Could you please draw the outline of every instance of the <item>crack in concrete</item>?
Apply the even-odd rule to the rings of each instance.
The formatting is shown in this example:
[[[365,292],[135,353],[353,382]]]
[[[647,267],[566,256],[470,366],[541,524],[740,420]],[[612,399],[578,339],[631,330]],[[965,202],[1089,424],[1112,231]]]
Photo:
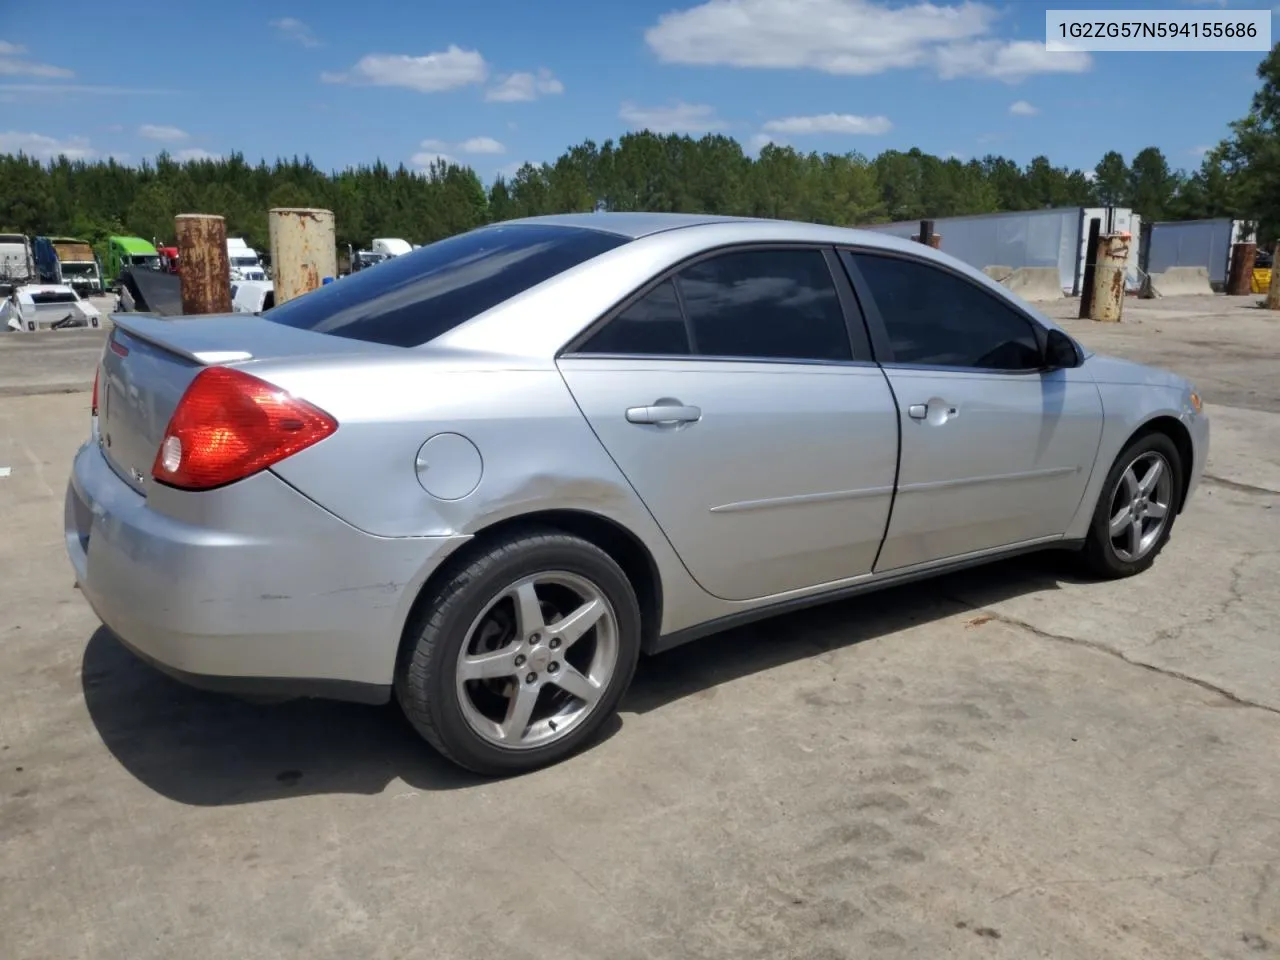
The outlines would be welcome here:
[[[1253,708],[1280,716],[1280,708],[1244,697],[1209,681],[1172,669],[1132,658],[1120,650],[1095,641],[1044,630],[1024,620],[1004,614],[987,607],[982,607],[953,596],[946,598],[971,610],[979,610],[999,622],[1022,629],[1042,639],[1084,647],[1110,656],[1132,666],[1187,683],[1214,694],[1238,706]]]
[[[1205,473],[1201,477],[1202,481],[1236,491],[1251,494],[1273,496],[1280,496],[1280,491],[1241,482]]]

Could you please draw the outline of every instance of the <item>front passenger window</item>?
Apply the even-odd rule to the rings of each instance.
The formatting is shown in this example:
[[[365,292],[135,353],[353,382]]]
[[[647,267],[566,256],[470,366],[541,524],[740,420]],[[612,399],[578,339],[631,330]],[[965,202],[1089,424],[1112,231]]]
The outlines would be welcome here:
[[[852,255],[879,309],[889,337],[896,363],[1011,371],[1034,370],[1043,367],[1042,351],[1030,322],[994,296],[950,272],[914,260],[857,253]]]

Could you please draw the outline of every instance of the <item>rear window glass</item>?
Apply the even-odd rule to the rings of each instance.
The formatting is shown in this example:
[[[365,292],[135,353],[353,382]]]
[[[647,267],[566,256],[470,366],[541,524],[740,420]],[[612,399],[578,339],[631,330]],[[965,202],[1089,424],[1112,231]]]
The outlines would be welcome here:
[[[360,271],[264,312],[262,317],[288,326],[385,345],[412,347],[427,343],[462,323],[545,280],[627,242],[627,238],[591,229],[531,224],[489,227],[448,238],[380,263],[376,270]]]

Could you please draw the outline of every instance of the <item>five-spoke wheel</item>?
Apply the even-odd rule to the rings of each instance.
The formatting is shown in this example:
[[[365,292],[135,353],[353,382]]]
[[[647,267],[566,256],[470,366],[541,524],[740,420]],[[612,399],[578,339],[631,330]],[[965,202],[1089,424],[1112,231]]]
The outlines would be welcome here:
[[[1112,578],[1132,575],[1148,568],[1169,538],[1179,505],[1184,467],[1176,446],[1166,434],[1153,432],[1139,436],[1125,448],[1112,466],[1101,493],[1083,552],[1087,566],[1094,574]]]
[[[530,531],[479,547],[454,563],[422,607],[421,619],[411,626],[396,681],[397,698],[417,730],[440,751],[461,765],[485,774],[515,773],[554,763],[580,747],[615,709],[633,674],[640,646],[640,612],[633,588],[618,564],[605,552],[585,540],[555,531]]]

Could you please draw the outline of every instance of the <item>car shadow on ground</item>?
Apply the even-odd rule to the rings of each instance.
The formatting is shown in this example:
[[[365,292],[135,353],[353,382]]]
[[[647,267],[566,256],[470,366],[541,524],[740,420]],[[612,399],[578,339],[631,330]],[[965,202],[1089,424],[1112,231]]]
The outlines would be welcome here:
[[[108,750],[132,775],[159,794],[189,805],[218,806],[333,793],[378,794],[397,778],[416,790],[457,790],[486,782],[446,761],[419,738],[395,706],[377,707],[313,700],[261,705],[189,688],[137,659],[102,627],[91,636],[82,658],[82,688],[90,717]],[[1061,554],[1047,553],[812,608],[715,635],[642,661],[618,717],[611,718],[590,749],[597,749],[619,729],[626,715],[650,711],[687,696],[792,661],[876,638],[887,638],[904,629],[1021,594],[1052,589],[1074,579]],[[959,592],[973,602],[956,599]]]

